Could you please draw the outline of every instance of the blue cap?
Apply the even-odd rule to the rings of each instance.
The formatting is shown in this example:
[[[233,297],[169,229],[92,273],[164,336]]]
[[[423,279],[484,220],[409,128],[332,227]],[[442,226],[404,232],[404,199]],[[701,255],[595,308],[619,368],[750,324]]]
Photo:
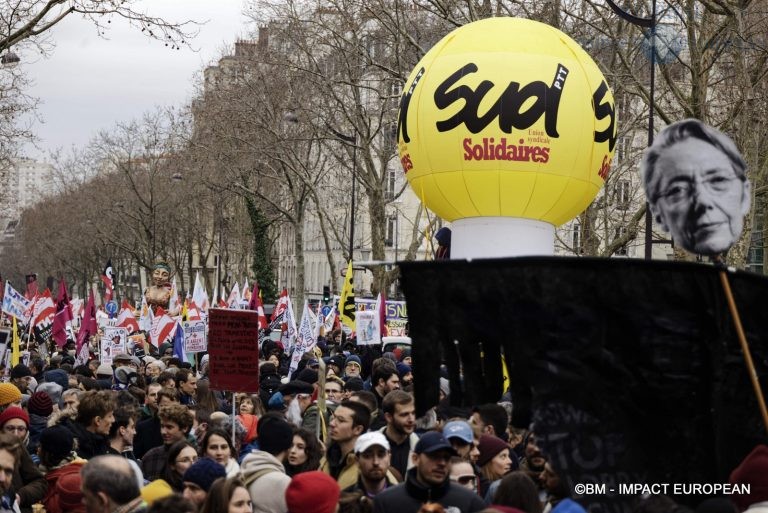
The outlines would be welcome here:
[[[414,453],[419,454],[430,454],[442,450],[446,450],[453,455],[457,455],[456,451],[443,435],[442,433],[432,431],[424,434],[417,443],[414,449]]]
[[[451,421],[446,424],[443,429],[443,434],[447,439],[458,438],[469,444],[473,443],[474,439],[472,428],[467,421]]]

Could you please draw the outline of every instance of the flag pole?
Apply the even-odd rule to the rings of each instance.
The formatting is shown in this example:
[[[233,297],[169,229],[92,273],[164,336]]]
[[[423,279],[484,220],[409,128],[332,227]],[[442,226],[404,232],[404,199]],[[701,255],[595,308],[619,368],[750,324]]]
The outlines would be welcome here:
[[[234,389],[232,392],[232,446],[236,448],[236,421],[237,423],[236,414],[236,395]]]
[[[768,431],[768,412],[765,401],[751,354],[747,339],[746,338],[727,275],[727,268],[721,256],[719,255],[712,259],[718,268],[720,279],[730,310],[737,336],[739,340],[747,369],[756,397],[766,430]]]

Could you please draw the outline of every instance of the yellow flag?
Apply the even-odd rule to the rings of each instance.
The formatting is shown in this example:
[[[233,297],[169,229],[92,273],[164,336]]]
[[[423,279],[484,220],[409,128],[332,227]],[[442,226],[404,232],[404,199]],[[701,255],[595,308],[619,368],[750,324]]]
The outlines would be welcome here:
[[[12,346],[11,365],[14,366],[18,365],[20,360],[20,342],[18,334],[16,317],[14,315],[12,326],[13,331]]]
[[[188,319],[188,299],[185,299],[182,309],[181,314],[181,320],[183,321],[187,321]]]
[[[349,263],[341,293],[339,307],[340,321],[354,331],[355,331],[355,315],[356,311],[353,281],[353,276],[352,259]]]

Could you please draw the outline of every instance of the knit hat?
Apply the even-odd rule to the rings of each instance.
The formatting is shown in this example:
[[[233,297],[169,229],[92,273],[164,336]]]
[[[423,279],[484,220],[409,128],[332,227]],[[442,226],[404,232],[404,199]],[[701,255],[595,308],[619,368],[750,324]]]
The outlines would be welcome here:
[[[190,482],[195,484],[208,493],[211,486],[216,479],[226,476],[226,471],[224,467],[210,458],[205,457],[199,459],[190,466],[183,475],[183,482]]]
[[[53,404],[51,399],[46,392],[36,391],[29,400],[27,404],[27,408],[30,414],[35,414],[43,417],[47,417],[51,415],[53,408]]]
[[[16,379],[24,377],[32,376],[30,369],[26,365],[22,364],[18,364],[12,368],[10,374],[11,379]]]
[[[51,383],[55,383],[61,386],[62,390],[66,390],[69,386],[69,377],[66,371],[59,369],[53,369],[44,373],[44,377],[45,381]]]
[[[409,348],[404,348],[401,353],[400,358],[401,361],[408,357],[411,357],[411,349]]]
[[[162,479],[158,479],[151,482],[142,488],[140,493],[143,500],[149,505],[158,500],[169,496],[173,494],[173,490],[169,484]]]
[[[62,425],[55,425],[43,430],[40,435],[40,446],[44,452],[50,455],[50,460],[57,463],[61,461],[71,453],[74,447],[74,438],[72,433],[69,429]]]
[[[362,368],[361,359],[356,355],[351,355],[346,358],[345,363],[345,367],[351,363],[355,363],[359,366],[358,367]]]
[[[14,385],[10,383],[0,383],[0,407],[22,400],[22,395],[19,389]]]
[[[55,487],[55,492],[58,496],[59,500],[59,506],[61,511],[74,512],[85,512],[85,508],[83,502],[83,495],[81,491],[82,480],[80,472],[68,472],[57,479]]]
[[[481,467],[493,459],[497,455],[504,450],[509,448],[507,443],[498,437],[490,435],[482,435],[479,440],[478,447],[480,453],[476,464]]]
[[[768,446],[764,445],[757,445],[743,461],[730,473],[729,483],[733,485],[748,485],[750,493],[745,495],[734,493],[730,497],[736,504],[740,511],[744,511],[751,505],[760,502],[768,501]]]
[[[7,422],[13,419],[20,419],[24,421],[28,428],[29,424],[29,416],[26,411],[19,407],[13,406],[3,411],[0,415],[0,427],[4,426]]]
[[[314,387],[309,383],[302,380],[293,380],[281,386],[279,390],[284,397],[287,396],[301,394],[312,394],[314,391]]]
[[[276,418],[275,419],[263,420],[259,423],[257,429],[260,449],[273,455],[276,455],[286,450],[290,449],[293,443],[293,432],[290,424],[282,419]]]
[[[396,364],[396,368],[399,376],[401,378],[406,375],[412,372],[412,370],[410,366],[404,363],[400,362]]]
[[[337,507],[340,495],[340,489],[338,483],[329,475],[319,471],[310,471],[298,474],[294,476],[286,489],[285,494],[286,503],[289,513],[334,513]]]

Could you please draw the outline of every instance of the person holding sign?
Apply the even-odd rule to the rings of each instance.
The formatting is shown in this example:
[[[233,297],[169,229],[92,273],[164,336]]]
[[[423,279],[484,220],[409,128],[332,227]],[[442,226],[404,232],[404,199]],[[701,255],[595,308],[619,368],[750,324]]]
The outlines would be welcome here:
[[[652,146],[647,149],[641,164],[646,193],[651,210],[657,223],[672,236],[674,243],[693,253],[708,255],[718,255],[728,250],[740,237],[743,227],[743,219],[750,207],[750,183],[746,176],[746,164],[733,142],[721,132],[695,119],[688,119],[670,125],[659,133]]]

